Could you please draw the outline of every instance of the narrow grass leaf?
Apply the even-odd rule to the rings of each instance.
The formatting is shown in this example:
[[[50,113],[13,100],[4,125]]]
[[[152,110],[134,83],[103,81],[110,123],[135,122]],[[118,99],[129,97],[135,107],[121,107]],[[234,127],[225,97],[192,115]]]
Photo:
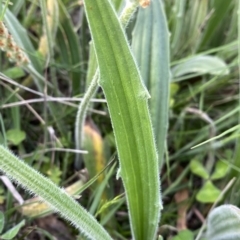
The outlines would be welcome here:
[[[189,2],[190,8],[189,6],[189,11],[188,26],[186,23],[186,32],[188,33],[189,37],[190,38],[186,38],[187,43],[186,46],[188,46],[188,50],[190,49],[195,52],[197,49],[199,44],[202,37],[202,30],[205,26],[208,12],[208,0],[204,0],[200,1],[191,1]]]
[[[220,138],[232,132],[237,130],[238,131],[239,131],[240,125],[240,124],[237,125],[223,132],[217,136],[214,137],[207,140],[192,147],[190,148],[193,149],[207,143]]]
[[[16,17],[19,13],[21,9],[24,5],[25,4],[25,0],[17,0],[19,1],[12,1],[15,3],[8,6]]]
[[[63,1],[59,1],[59,11],[60,17],[59,15],[60,21],[59,28],[57,32],[57,36],[56,38],[57,44],[59,47],[60,54],[61,60],[67,67],[67,69],[70,75],[72,83],[73,95],[79,94],[81,82],[80,81],[81,77],[81,73],[79,70],[78,66],[81,62],[80,49],[77,35],[75,31],[74,32],[74,27],[72,23],[71,18],[68,13],[66,8],[62,2]]]
[[[103,170],[106,164],[106,160],[104,154],[103,140],[99,130],[92,120],[88,117],[86,123],[85,121],[84,132],[83,149],[85,149],[89,152],[83,157],[84,162],[89,174],[89,177],[92,178],[96,175]],[[94,185],[94,187],[96,187],[101,184],[105,177],[104,173],[100,175],[98,179]]]
[[[228,177],[230,180],[233,176],[237,178],[236,183],[231,190],[230,201],[230,203],[232,203],[238,206],[239,204],[239,190],[238,192],[240,181],[239,175],[240,159],[240,138],[238,137],[237,136],[234,151],[234,157],[232,162],[233,163],[227,164],[231,166],[231,170]],[[240,106],[240,92],[239,88],[240,84],[240,1],[238,0],[236,2],[235,0],[235,5],[236,13],[232,15],[232,20],[236,20],[231,24],[231,28],[235,30],[233,34],[235,34],[237,28],[238,44],[238,58],[237,56],[238,64],[238,106]],[[238,113],[238,124],[240,124],[240,114],[239,107],[235,109]],[[237,134],[239,134],[239,130],[238,129]]]
[[[227,14],[228,12],[229,14],[229,10],[234,1],[216,0],[215,0],[211,2],[211,9],[209,10],[211,14],[210,14],[208,22],[205,31],[204,29],[204,34],[202,39],[201,42],[201,47],[204,48],[213,40],[214,40],[214,36],[219,29],[219,26],[223,27],[222,26],[222,21],[226,20]]]
[[[147,103],[149,96],[148,92],[144,86],[129,47],[122,27],[112,6],[109,1],[95,0],[85,0],[85,6],[100,71],[100,79],[99,84],[103,89],[108,105],[114,131],[120,163],[120,175],[124,184],[129,211],[131,226],[134,240],[151,240],[155,238],[160,214],[161,207],[159,183],[159,172],[157,156]]]
[[[4,227],[5,219],[3,212],[0,211],[0,233],[2,233]]]
[[[217,57],[213,56],[195,56],[191,58],[180,64],[176,66],[172,69],[172,73],[174,78],[184,75],[192,73],[196,73],[200,75],[204,74],[219,75],[225,75],[229,74],[229,69],[226,63],[221,59]]]
[[[172,14],[171,16],[173,20],[172,21],[172,29],[171,36],[172,34],[171,40],[172,38],[171,47],[171,55],[174,56],[179,50],[180,45],[181,47],[182,41],[181,34],[183,33],[184,27],[184,23],[186,7],[186,0],[180,0],[173,3],[175,4],[172,8]]]
[[[49,58],[53,58],[54,48],[55,43],[56,33],[58,28],[59,20],[59,11],[58,2],[55,0],[48,0],[46,4],[44,1],[40,3],[43,4],[42,8],[43,22],[43,34],[41,37],[39,45],[39,51],[43,56],[45,59],[47,55],[51,57]],[[49,60],[53,61],[53,59]]]

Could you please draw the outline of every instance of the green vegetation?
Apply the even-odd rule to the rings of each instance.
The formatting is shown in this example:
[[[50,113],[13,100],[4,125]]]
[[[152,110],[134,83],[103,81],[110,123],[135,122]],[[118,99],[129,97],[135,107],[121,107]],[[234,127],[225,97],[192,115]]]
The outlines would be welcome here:
[[[239,141],[240,117],[239,98],[240,46],[240,1],[212,0],[193,1],[187,0],[79,0],[0,1],[0,46],[1,50],[0,81],[0,170],[3,174],[0,183],[0,239],[94,239],[98,240],[115,239],[153,240],[157,239],[190,240],[201,240],[240,239],[239,226],[240,188],[240,152]]]

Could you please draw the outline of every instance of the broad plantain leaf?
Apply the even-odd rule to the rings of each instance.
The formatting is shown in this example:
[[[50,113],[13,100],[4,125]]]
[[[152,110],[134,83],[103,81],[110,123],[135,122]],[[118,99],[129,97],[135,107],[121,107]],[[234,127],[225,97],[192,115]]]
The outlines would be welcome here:
[[[155,238],[160,214],[161,207],[159,183],[159,172],[157,155],[149,113],[147,102],[149,95],[142,81],[137,67],[128,44],[122,27],[112,6],[108,0],[85,0],[85,7],[100,71],[100,79],[99,83],[103,90],[106,98],[114,131],[120,163],[120,175],[124,184],[129,211],[131,226],[134,240],[151,240]]]

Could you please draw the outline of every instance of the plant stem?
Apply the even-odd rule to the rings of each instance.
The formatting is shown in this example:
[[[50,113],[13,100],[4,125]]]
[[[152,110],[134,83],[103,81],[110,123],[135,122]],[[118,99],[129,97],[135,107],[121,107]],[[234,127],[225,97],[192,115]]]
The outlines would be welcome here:
[[[79,106],[76,118],[75,127],[75,138],[76,150],[77,150],[81,149],[83,136],[83,127],[87,110],[88,105],[90,101],[90,100],[95,93],[98,87],[98,83],[99,71],[97,70],[83,98]],[[76,153],[75,165],[75,169],[78,170],[81,168],[81,162],[82,164],[81,155],[78,153]]]

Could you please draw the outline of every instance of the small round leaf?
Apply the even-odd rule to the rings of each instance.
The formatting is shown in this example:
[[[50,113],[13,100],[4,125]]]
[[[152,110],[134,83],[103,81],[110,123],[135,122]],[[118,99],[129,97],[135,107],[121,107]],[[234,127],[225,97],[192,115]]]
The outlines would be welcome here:
[[[196,197],[199,202],[206,203],[214,203],[217,199],[219,196],[221,192],[217,187],[215,187],[211,181],[207,181],[198,193]]]
[[[18,129],[10,129],[12,130],[8,130],[6,134],[7,138],[7,140],[9,140],[12,144],[17,146],[18,145],[24,140],[25,140],[26,136],[26,133],[25,132]]]
[[[207,171],[204,167],[202,163],[200,161],[196,160],[192,160],[190,164],[190,168],[193,173],[203,178],[204,179],[208,179],[209,177],[209,175]]]

